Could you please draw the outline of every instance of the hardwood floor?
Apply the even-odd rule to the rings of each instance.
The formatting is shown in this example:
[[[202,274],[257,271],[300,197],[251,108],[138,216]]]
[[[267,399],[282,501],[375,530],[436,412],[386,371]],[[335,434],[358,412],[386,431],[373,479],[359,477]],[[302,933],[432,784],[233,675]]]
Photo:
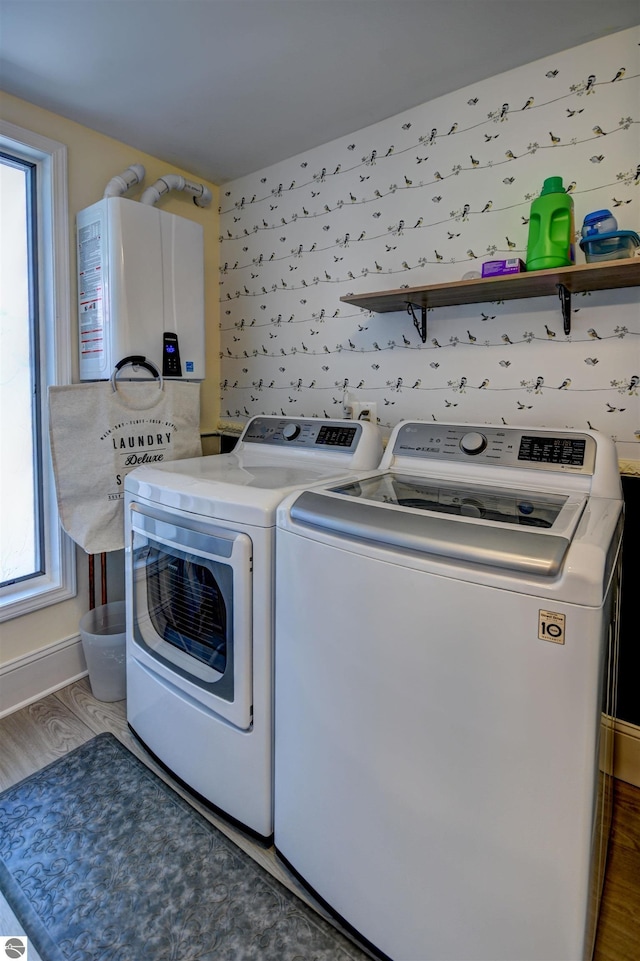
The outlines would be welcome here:
[[[615,785],[613,823],[593,961],[637,961],[640,957],[640,789],[617,779]]]
[[[214,815],[172,781],[139,746],[126,725],[125,702],[105,703],[95,699],[85,678],[19,711],[0,720],[0,792],[103,731],[111,732],[197,809],[268,871],[319,911],[325,913],[278,862],[272,849],[265,849]],[[594,961],[636,961],[640,956],[640,789],[616,780],[613,826],[594,957]],[[4,900],[0,897],[0,936],[24,933]],[[42,961],[30,945],[29,961]]]

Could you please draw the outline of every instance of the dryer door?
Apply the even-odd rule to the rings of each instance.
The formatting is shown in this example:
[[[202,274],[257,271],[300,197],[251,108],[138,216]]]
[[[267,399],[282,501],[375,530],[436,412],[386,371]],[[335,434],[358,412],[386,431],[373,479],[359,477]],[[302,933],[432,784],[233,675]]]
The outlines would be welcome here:
[[[131,621],[129,632],[131,654],[150,670],[243,730],[249,728],[252,720],[251,592],[252,544],[248,535],[132,504],[129,517],[131,558],[128,566],[127,585]]]

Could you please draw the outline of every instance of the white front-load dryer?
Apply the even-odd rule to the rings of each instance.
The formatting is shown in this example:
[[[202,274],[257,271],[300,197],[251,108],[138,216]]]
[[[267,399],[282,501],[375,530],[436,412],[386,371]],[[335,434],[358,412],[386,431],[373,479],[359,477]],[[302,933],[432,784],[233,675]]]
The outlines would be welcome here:
[[[400,961],[571,961],[591,957],[598,894],[602,883],[608,822],[622,503],[614,444],[600,435],[579,432],[407,423],[395,428],[378,472],[341,484],[289,496],[278,509],[276,596],[276,724],[275,845],[280,856],[335,913],[385,956]]]
[[[147,749],[174,775],[208,803],[261,839],[269,840],[273,832],[273,658],[275,515],[277,504],[292,490],[353,476],[356,470],[376,466],[381,456],[380,430],[372,424],[338,420],[259,416],[248,422],[233,453],[144,466],[133,470],[125,480],[125,550],[127,621],[127,716],[130,727]]]

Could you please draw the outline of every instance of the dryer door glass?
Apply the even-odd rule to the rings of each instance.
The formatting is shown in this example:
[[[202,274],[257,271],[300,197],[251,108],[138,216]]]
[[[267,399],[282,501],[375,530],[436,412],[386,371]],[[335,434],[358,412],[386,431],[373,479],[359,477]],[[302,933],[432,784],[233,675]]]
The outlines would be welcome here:
[[[251,617],[252,543],[246,534],[206,525],[135,505],[130,511],[131,551],[127,589],[131,602],[133,654],[140,662],[245,730],[251,723],[252,683]]]
[[[157,546],[151,546],[138,553],[138,562],[142,561],[142,554],[146,551],[147,606],[152,624],[159,637],[224,675],[227,662],[227,624],[232,611],[228,609],[224,594],[229,592],[229,569],[224,565],[212,565],[193,555],[179,553]]]

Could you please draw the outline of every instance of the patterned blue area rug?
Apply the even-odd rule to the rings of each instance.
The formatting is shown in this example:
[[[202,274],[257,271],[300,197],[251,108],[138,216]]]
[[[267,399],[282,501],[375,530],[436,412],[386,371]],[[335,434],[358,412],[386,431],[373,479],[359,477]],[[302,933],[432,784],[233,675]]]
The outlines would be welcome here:
[[[0,795],[0,880],[3,892],[44,961],[366,961],[367,956],[259,866],[150,771],[111,735],[103,733]]]

